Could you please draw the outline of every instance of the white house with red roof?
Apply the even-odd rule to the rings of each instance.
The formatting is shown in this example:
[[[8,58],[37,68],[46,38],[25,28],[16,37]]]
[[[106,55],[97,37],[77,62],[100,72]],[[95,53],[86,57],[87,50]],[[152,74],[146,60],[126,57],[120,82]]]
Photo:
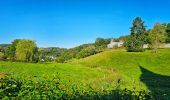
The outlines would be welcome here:
[[[111,48],[118,47],[122,47],[124,42],[120,40],[116,40],[112,39],[110,43],[110,44],[107,45],[107,47],[111,49]]]

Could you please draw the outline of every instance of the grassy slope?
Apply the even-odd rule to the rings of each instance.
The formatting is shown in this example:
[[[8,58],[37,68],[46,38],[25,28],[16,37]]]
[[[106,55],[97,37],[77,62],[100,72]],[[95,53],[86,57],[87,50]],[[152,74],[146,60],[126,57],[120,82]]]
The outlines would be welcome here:
[[[108,51],[92,56],[80,60],[76,60],[72,62],[72,64],[35,64],[28,63],[10,62],[0,62],[0,76],[3,76],[3,73],[12,74],[16,76],[32,77],[38,77],[47,76],[51,78],[52,77],[58,73],[59,73],[59,75],[63,81],[71,81],[71,83],[75,84],[80,83],[91,84],[96,87],[100,88],[106,86],[111,86],[117,84],[118,79],[121,79],[121,84],[122,88],[126,88],[133,89],[131,88],[144,89],[149,88],[147,85],[142,82],[141,82],[140,78],[142,73],[140,67],[140,66],[154,73],[166,76],[170,76],[170,49],[160,49],[158,53],[158,54],[153,53],[153,51],[137,52],[127,52],[123,50],[112,50]],[[169,81],[165,82],[163,77],[159,77],[162,78],[161,83],[170,84]],[[147,76],[149,81],[153,79],[154,78],[149,75]]]
[[[51,78],[57,75],[61,78],[62,81],[65,81],[66,84],[69,80],[69,83],[76,84],[81,83],[86,84],[90,84],[97,88],[99,88],[102,86],[107,86],[107,84],[111,84],[108,82],[114,82],[116,83],[118,78],[119,78],[118,74],[113,72],[113,71],[108,70],[104,70],[93,68],[84,67],[79,65],[61,64],[52,63],[50,64],[35,64],[29,63],[11,62],[0,62],[0,77],[2,77],[4,73],[7,74],[11,74],[17,77],[22,77],[20,76],[27,78],[34,77],[38,78],[43,77],[47,77]],[[114,77],[118,77],[114,79],[111,78]]]
[[[144,52],[127,52],[124,50],[112,50],[108,51],[95,55],[73,62],[73,64],[77,64],[84,65],[90,67],[96,67],[106,69],[111,69],[123,76],[122,81],[122,87],[126,87],[131,89],[135,87],[136,88],[141,89],[145,89],[148,87],[140,81],[140,77],[142,73],[140,67],[140,66],[147,69],[148,70],[157,74],[168,76],[170,76],[170,49],[160,49],[158,53],[159,54],[156,54],[152,51],[149,50]],[[165,83],[165,84],[169,84],[170,81],[166,81],[169,83]],[[152,77],[149,78],[152,79]]]

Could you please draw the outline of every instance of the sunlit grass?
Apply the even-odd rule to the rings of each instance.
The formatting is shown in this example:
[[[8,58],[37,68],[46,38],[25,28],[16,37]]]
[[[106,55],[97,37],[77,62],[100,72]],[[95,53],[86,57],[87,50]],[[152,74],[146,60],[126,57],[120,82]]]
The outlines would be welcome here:
[[[72,62],[74,64],[78,64],[83,65],[89,67],[93,67],[98,68],[116,70],[114,71],[119,72],[120,75],[123,76],[122,81],[122,87],[125,88],[125,87],[133,89],[133,88],[146,89],[147,87],[141,82],[140,81],[140,75],[142,74],[140,69],[139,66],[141,66],[153,72],[158,74],[170,76],[170,49],[159,49],[158,53],[156,55],[153,50],[148,50],[144,52],[127,52],[124,50],[112,50],[106,51],[102,53],[95,55],[79,60]]]

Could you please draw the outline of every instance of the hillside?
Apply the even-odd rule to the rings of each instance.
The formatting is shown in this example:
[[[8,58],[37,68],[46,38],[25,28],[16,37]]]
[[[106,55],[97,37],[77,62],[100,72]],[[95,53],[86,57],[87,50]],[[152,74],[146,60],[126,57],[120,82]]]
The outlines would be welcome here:
[[[170,55],[170,49],[159,49],[158,53],[156,55],[153,51],[149,50],[148,50],[144,52],[127,52],[124,50],[112,50],[106,51],[102,53],[95,55],[79,60],[72,62],[72,64],[78,64],[83,65],[88,67],[105,69],[109,69],[114,71],[118,73],[122,76],[123,76],[122,81],[121,79],[122,88],[126,88],[135,89],[133,88],[140,89],[149,89],[151,92],[153,88],[156,90],[163,91],[167,93],[170,93],[170,91],[167,91],[168,89],[170,90],[170,59],[169,61]]]
[[[10,44],[0,44],[0,47],[4,49],[8,47]]]
[[[61,78],[61,82],[62,81],[67,84],[69,83],[72,84],[79,84],[77,83],[84,84],[90,84],[96,88],[101,88],[100,86],[104,87],[108,84],[110,84],[109,82],[111,81],[115,83],[116,84],[118,79],[121,78],[118,74],[119,73],[115,73],[109,70],[102,70],[94,68],[90,68],[78,65],[63,64],[51,63],[36,64],[32,63],[11,62],[4,62],[0,61],[0,79],[2,76],[3,78],[5,74],[8,75],[15,77],[18,77],[28,79],[32,77],[36,78],[36,79],[44,77],[46,78],[47,77],[51,79],[55,77],[56,76]],[[112,77],[118,77],[113,79],[112,78]]]
[[[60,90],[59,94],[63,96],[67,93],[69,94],[65,97],[72,96],[72,95],[76,96],[74,93],[79,93],[83,94],[88,92],[88,94],[84,96],[89,98],[89,94],[93,95],[93,96],[97,94],[97,97],[103,98],[108,96],[112,98],[121,97],[125,97],[127,96],[123,96],[124,93],[128,94],[127,98],[133,98],[133,96],[137,95],[136,98],[140,97],[139,94],[144,95],[145,93],[144,99],[148,94],[150,90],[151,94],[155,98],[169,99],[170,91],[170,61],[168,60],[170,57],[170,49],[160,49],[157,54],[150,50],[143,52],[127,52],[122,49],[118,49],[114,50],[110,50],[85,58],[67,63],[34,63],[12,62],[8,62],[0,61],[0,78],[4,78],[5,75],[12,76],[15,80],[20,79],[19,81],[23,82],[23,86],[29,84],[34,87],[39,84],[40,89],[43,84],[43,78],[47,79],[44,84],[49,84],[49,88],[55,90],[53,89],[56,85],[53,80],[57,77],[59,77],[59,84],[60,84],[58,89]],[[107,96],[103,94],[105,90],[111,90],[116,88],[120,86],[120,94],[116,94],[116,90],[109,94],[106,92]],[[32,90],[39,91],[36,93],[41,93],[41,91],[35,88]],[[30,93],[35,92],[30,90],[28,92]],[[34,98],[35,95],[31,94],[32,97]],[[124,88],[128,88],[129,92]],[[51,82],[54,85],[50,86]],[[60,91],[65,91],[64,94]],[[10,93],[15,93],[14,91]],[[6,93],[4,90],[4,94]],[[132,92],[137,91],[139,92]],[[22,88],[27,89],[28,88]],[[23,89],[19,90],[20,91]],[[73,98],[75,97],[70,97]],[[96,97],[91,97],[94,98]]]

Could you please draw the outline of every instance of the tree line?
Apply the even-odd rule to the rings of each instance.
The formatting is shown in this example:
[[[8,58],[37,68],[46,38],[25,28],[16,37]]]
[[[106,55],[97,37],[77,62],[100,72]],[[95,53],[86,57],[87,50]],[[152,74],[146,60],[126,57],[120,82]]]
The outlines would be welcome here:
[[[53,47],[45,48],[38,48],[35,41],[26,39],[15,39],[11,44],[7,45],[0,45],[0,60],[5,59],[7,59],[11,61],[15,61],[32,62],[49,62],[54,61],[62,63],[66,62],[70,60],[83,58],[92,55],[99,53],[106,50],[107,46],[110,42],[112,38],[105,39],[103,38],[97,38],[95,42],[93,43],[85,44],[72,48],[68,49],[64,48]],[[130,52],[141,52],[145,50],[144,45],[148,43],[148,48],[152,49],[156,51],[160,46],[163,43],[170,43],[170,23],[166,24],[156,23],[152,29],[147,30],[145,24],[144,26],[144,22],[140,17],[136,17],[134,20],[130,29],[131,32],[130,35],[125,36],[121,36],[118,38],[113,38],[116,40],[120,40],[124,41],[124,47]]]
[[[144,44],[148,44],[148,48],[153,49],[154,49],[156,52],[159,47],[160,49],[161,44],[166,43],[170,43],[170,23],[166,24],[167,23],[162,24],[158,22],[154,25],[152,29],[146,30],[146,25],[145,27],[144,23],[140,17],[136,17],[131,28],[131,32],[129,36],[127,36],[125,42],[125,46],[127,50],[127,51],[132,52],[140,52],[145,50],[144,45]]]
[[[45,48],[38,48],[35,41],[26,39],[15,39],[15,40],[10,43],[12,44],[7,45],[0,45],[0,60],[4,60],[6,59],[12,61],[32,62],[51,62],[53,61],[63,63],[72,59],[78,59],[82,58],[99,53],[100,52],[104,51],[104,50],[107,46],[109,43],[111,39],[97,38],[95,42],[95,43],[84,44],[73,48],[68,49],[64,48],[53,47]],[[1,47],[3,46],[3,48]]]

